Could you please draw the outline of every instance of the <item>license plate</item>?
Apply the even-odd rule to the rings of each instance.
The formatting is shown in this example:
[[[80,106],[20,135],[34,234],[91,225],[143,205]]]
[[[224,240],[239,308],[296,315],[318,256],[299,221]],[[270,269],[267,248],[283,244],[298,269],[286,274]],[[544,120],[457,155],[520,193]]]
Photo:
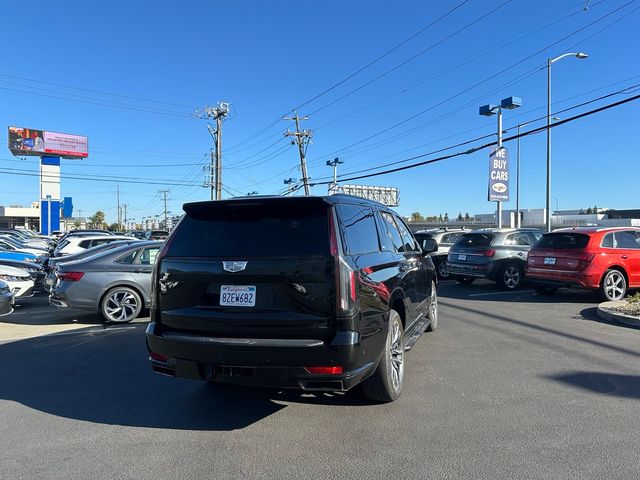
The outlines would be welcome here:
[[[220,306],[254,307],[256,298],[256,286],[222,285],[220,291]]]
[[[467,255],[465,254],[459,254],[458,256],[458,260],[466,261],[465,260],[467,259]]]
[[[554,257],[545,257],[544,260],[544,265],[555,265],[556,263],[556,258]]]

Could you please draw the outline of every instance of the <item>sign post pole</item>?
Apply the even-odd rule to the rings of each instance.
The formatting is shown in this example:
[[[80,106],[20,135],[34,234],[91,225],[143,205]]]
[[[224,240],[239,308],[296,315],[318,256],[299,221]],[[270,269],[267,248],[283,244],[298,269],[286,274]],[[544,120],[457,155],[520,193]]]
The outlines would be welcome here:
[[[497,147],[498,151],[502,149],[502,109],[503,108],[499,107],[497,117]],[[497,228],[501,229],[503,225],[502,218],[502,201],[498,200],[497,205]]]

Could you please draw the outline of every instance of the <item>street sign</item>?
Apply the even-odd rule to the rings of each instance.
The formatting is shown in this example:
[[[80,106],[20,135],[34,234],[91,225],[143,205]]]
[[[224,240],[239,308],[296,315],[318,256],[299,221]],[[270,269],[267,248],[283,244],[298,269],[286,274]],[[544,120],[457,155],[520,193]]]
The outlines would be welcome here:
[[[509,201],[509,169],[508,152],[505,146],[495,150],[490,153],[488,201],[492,201],[505,202]]]

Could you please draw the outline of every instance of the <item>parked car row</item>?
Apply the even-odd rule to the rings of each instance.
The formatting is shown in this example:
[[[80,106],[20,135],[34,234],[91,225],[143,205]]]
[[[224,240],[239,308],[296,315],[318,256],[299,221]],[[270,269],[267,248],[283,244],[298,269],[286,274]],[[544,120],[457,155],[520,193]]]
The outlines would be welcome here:
[[[478,278],[493,280],[502,288],[512,290],[520,287],[526,278],[536,291],[542,294],[551,294],[564,287],[598,290],[604,300],[621,300],[629,289],[640,288],[640,228],[629,227],[601,228],[596,227],[582,228],[563,228],[549,233],[530,228],[514,229],[483,229],[471,231],[460,229],[436,229],[416,232],[415,236],[420,241],[430,238],[438,241],[438,248],[431,254],[440,278],[451,278],[460,283],[471,283]]]

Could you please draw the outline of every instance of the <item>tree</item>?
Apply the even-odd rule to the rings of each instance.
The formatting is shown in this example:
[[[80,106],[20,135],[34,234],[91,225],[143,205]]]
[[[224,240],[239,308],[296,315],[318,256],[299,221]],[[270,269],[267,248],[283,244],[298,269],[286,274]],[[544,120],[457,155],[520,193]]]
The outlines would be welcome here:
[[[458,222],[459,221],[463,221],[464,218],[461,212],[460,211],[457,217]]]
[[[579,215],[584,215],[585,213],[583,209],[581,208],[579,211]]]
[[[77,229],[79,229],[81,226],[81,222],[78,220],[77,219],[74,223],[74,227]]]
[[[424,217],[419,213],[421,212],[413,212],[410,217],[412,222],[419,222],[424,221]]]
[[[105,221],[105,216],[104,212],[100,211],[97,211],[94,215],[89,218],[90,222],[94,228],[103,228]]]
[[[598,207],[596,206],[593,207],[593,212],[591,213],[597,214],[598,212]]]
[[[444,221],[443,218],[442,214],[439,214],[438,220],[439,222],[443,222]]]
[[[446,223],[450,222],[449,221],[448,213],[445,213],[444,218],[444,222]]]
[[[590,207],[586,210],[586,214],[592,214],[593,212],[591,207]]]
[[[119,226],[118,223],[111,223],[107,228],[108,230],[112,232],[116,232],[119,230]]]
[[[471,220],[470,219],[469,213],[467,211],[464,216],[464,220],[467,221]]]

